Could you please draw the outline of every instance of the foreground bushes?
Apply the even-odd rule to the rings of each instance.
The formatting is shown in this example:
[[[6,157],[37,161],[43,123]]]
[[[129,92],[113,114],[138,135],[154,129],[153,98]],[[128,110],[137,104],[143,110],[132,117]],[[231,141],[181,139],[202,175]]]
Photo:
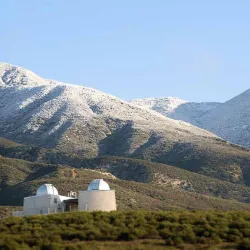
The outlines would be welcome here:
[[[72,242],[96,240],[101,241],[129,241],[137,239],[155,239],[160,238],[164,239],[167,245],[181,245],[184,243],[202,243],[239,242],[239,249],[250,249],[250,212],[190,212],[186,211],[176,212],[154,212],[133,211],[129,212],[113,212],[109,213],[101,212],[84,212],[57,214],[46,216],[35,216],[20,218],[10,217],[4,220],[0,221],[0,249],[27,249],[31,248],[38,249],[60,249],[64,242]]]

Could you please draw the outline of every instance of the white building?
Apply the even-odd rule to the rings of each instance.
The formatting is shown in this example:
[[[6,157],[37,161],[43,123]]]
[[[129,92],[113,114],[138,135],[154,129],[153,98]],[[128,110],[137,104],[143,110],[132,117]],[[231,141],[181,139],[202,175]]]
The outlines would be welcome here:
[[[115,190],[111,190],[108,184],[102,179],[96,179],[92,181],[88,187],[88,190],[79,192],[78,207],[79,211],[92,211],[96,210],[103,211],[111,211],[116,210],[116,205]]]
[[[23,213],[24,217],[26,215],[43,214],[47,214],[67,211],[67,200],[75,200],[75,199],[71,197],[63,196],[59,195],[57,189],[51,184],[45,184],[41,186],[40,186],[37,191],[35,196],[27,197],[24,198]]]
[[[96,210],[103,211],[109,211],[116,210],[116,205],[115,190],[111,190],[107,182],[102,179],[94,179],[90,184],[87,190],[83,191],[79,191],[79,199],[76,198],[76,193],[70,191],[68,196],[63,196],[59,195],[57,189],[51,184],[45,184],[39,187],[37,191],[35,196],[26,197],[24,198],[23,211],[14,211],[12,216],[21,216],[41,214],[48,214],[60,212],[78,211],[92,211]]]

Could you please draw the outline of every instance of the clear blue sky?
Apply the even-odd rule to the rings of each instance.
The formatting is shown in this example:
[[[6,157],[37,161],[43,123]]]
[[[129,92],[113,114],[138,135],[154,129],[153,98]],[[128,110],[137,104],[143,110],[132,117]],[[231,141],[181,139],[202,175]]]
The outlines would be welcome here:
[[[0,7],[0,61],[12,63],[27,68],[44,77],[95,88],[127,100],[135,98],[170,96],[175,96],[192,101],[224,101],[242,92],[250,87],[250,0],[244,0],[115,0],[1,0]]]

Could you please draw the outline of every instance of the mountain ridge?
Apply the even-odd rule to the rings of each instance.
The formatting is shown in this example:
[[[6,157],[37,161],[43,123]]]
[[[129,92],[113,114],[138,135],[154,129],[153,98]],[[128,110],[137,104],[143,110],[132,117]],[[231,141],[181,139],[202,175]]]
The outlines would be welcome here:
[[[182,120],[201,128],[205,129],[230,142],[236,144],[249,148],[250,146],[250,132],[249,123],[250,119],[249,115],[250,107],[250,89],[248,89],[242,93],[223,103],[213,102],[203,102],[199,103],[184,101],[177,98],[148,98],[131,100],[133,101],[130,102],[147,109],[151,109],[167,117],[177,120]]]
[[[218,102],[192,102],[183,100],[176,97],[161,97],[159,98],[149,98],[137,99],[131,100],[131,103],[144,108],[151,109],[167,117],[177,120],[182,120],[191,124],[199,127],[198,119],[203,115],[221,104]]]
[[[249,127],[250,119],[249,113],[250,111],[250,88],[242,93],[224,103],[220,105],[203,116],[201,118],[199,122],[201,127],[213,132],[224,139],[236,144],[241,145],[245,147],[250,148],[250,125]]]
[[[248,172],[250,164],[250,155],[248,151],[222,140],[212,133],[182,121],[177,121],[166,117],[154,111],[142,108],[112,96],[93,89],[63,83],[50,80],[42,79],[29,71],[14,66],[2,64],[0,78],[5,85],[0,88],[0,136],[24,144],[53,149],[66,155],[77,156],[84,159],[106,156],[129,157],[164,163],[195,172],[236,183],[244,181],[244,184],[250,184],[250,178]]]
[[[120,124],[117,129],[128,122],[133,125],[138,123],[141,129],[146,126],[149,130],[148,120],[154,123],[154,127],[161,130],[162,125],[159,124],[163,122],[170,128],[183,128],[198,135],[216,137],[215,135],[206,131],[192,126],[184,122],[176,121],[167,118],[155,112],[139,108],[131,104],[112,96],[93,89],[49,80],[43,80],[38,83],[33,81],[34,78],[40,80],[31,73],[31,81],[29,71],[25,71],[28,75],[24,75],[23,70],[14,65],[11,72],[8,65],[8,71],[0,70],[0,79],[8,83],[1,88],[0,97],[1,97],[0,106],[0,118],[8,125],[14,123],[12,118],[18,121],[22,119],[22,124],[18,124],[18,128],[23,132],[28,132],[29,134],[36,133],[45,121],[49,121],[50,130],[46,131],[48,136],[61,128],[65,132],[72,124],[76,120],[82,119],[81,123],[86,126],[88,125],[86,121],[91,119],[91,122],[95,122],[102,123],[103,128],[102,131],[103,135],[98,134],[103,140],[110,132],[110,123],[118,121]],[[6,126],[2,126],[4,133],[8,135],[8,130]],[[17,81],[26,83],[16,86]],[[12,138],[18,138],[18,136],[14,133]],[[17,129],[13,126],[11,133]],[[13,70],[15,77],[7,77],[13,75]]]

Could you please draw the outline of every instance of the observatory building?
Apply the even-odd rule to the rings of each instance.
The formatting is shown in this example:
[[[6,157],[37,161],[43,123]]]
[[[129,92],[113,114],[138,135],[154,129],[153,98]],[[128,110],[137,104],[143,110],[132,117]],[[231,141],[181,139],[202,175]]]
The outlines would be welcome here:
[[[24,197],[23,211],[13,211],[13,216],[22,216],[40,214],[48,214],[61,212],[80,211],[111,211],[116,210],[116,205],[115,190],[111,190],[107,182],[102,179],[94,179],[89,185],[87,190],[79,191],[79,195],[77,199],[77,193],[69,191],[68,196],[62,196],[58,194],[58,190],[51,184],[45,184],[39,187],[36,192],[36,196]]]
[[[111,190],[107,182],[106,182],[102,179],[95,179],[88,185],[88,190],[79,192],[78,207],[79,211],[91,211],[95,210],[108,211],[116,210],[116,205],[115,190]]]
[[[28,215],[41,214],[47,214],[67,211],[67,200],[74,200],[74,198],[72,197],[62,196],[58,194],[58,190],[51,184],[44,184],[38,188],[35,196],[27,197],[24,198],[23,213],[24,216]]]

